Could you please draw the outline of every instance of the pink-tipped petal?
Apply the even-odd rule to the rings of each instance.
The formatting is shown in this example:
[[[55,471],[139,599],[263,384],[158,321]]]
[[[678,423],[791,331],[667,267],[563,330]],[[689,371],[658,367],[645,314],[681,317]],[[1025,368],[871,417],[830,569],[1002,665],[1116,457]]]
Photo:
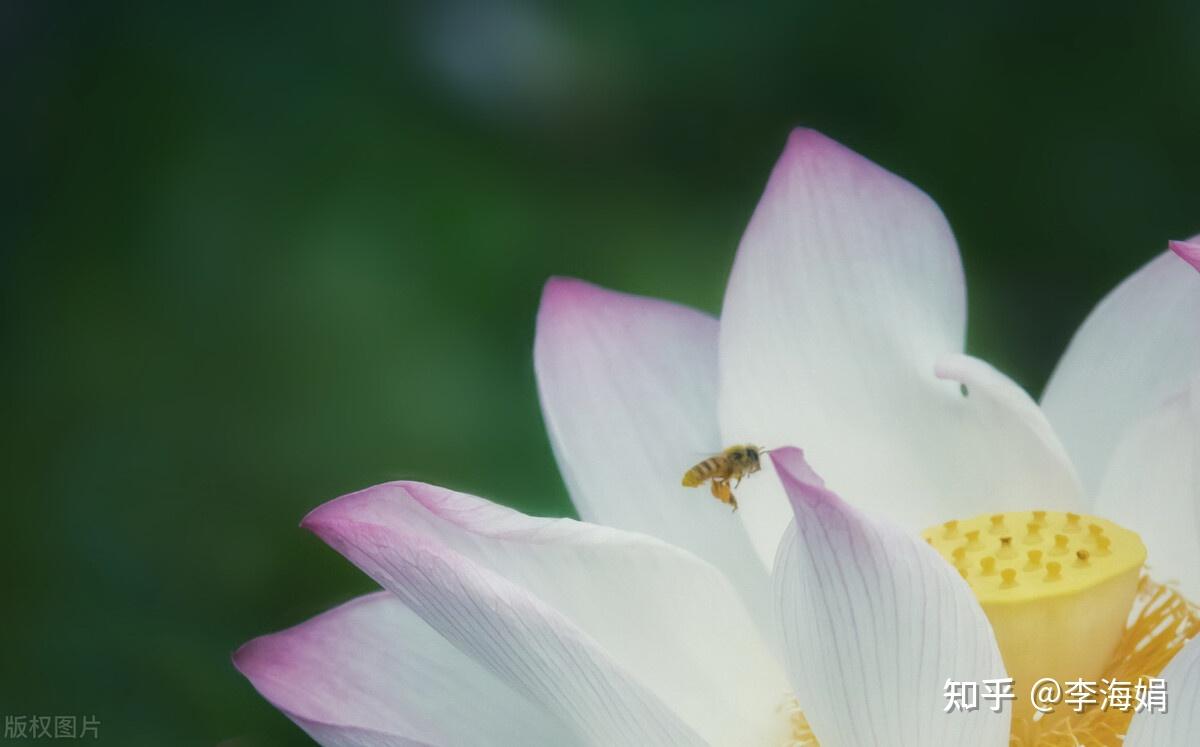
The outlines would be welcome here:
[[[713,563],[733,580],[759,619],[769,618],[769,579],[739,522],[730,520],[728,508],[710,497],[706,491],[681,487],[682,474],[691,466],[723,447],[716,421],[716,321],[705,314],[670,303],[609,291],[577,280],[553,279],[546,286],[538,318],[535,363],[544,418],[561,470],[579,514],[586,521],[652,535],[690,551]]]
[[[975,713],[946,712],[945,686],[948,679],[966,682],[1005,677],[1004,666],[988,620],[965,583],[935,551],[897,527],[866,516],[809,477],[810,471],[799,449],[777,449],[771,456],[795,514],[775,565],[775,586],[787,667],[799,704],[821,744],[862,745],[978,745],[1002,747],[1008,744],[1011,709],[995,714],[986,706]]]
[[[1147,565],[1157,580],[1176,582],[1186,597],[1200,602],[1200,379],[1199,375],[1187,390],[1175,395],[1127,429],[1118,442],[1100,487],[1095,506],[1095,512],[1139,532],[1148,550]]]
[[[932,369],[940,357],[962,351],[965,323],[965,290],[957,247],[943,215],[930,198],[907,182],[815,132],[794,132],[743,237],[725,298],[720,337],[720,418],[724,442],[798,443],[830,486],[866,509],[881,511],[913,531],[929,522],[1038,500],[1040,496],[1016,493],[1017,487],[1071,483],[1070,467],[1054,456],[1037,453],[1036,423],[1012,427],[1021,419],[1041,419],[1021,402],[995,419],[988,417],[1015,402],[1006,396],[985,409],[963,401],[957,387],[936,379]],[[761,551],[772,557],[788,508],[775,496],[771,520],[753,521],[771,532],[755,538]],[[998,481],[975,478],[997,474],[990,466],[998,453],[1010,451],[1032,459]]]
[[[1199,237],[1187,242],[1178,242],[1130,276],[1098,304],[1076,333],[1053,374],[1042,397],[1042,405],[1074,461],[1089,495],[1094,496],[1122,433],[1172,395],[1183,390],[1200,369],[1200,277],[1188,257]]]
[[[1200,733],[1200,639],[1192,639],[1171,661],[1160,676],[1166,682],[1167,698],[1166,712],[1151,712],[1147,710],[1134,715],[1124,741],[1124,747],[1195,747]]]
[[[388,589],[454,646],[510,686],[561,719],[584,740],[602,743],[627,743],[642,738],[669,743],[701,744],[699,737],[668,708],[607,655],[599,645],[559,613],[509,581],[438,544],[377,525],[322,519],[309,527]]]
[[[262,695],[320,743],[329,747],[471,744],[475,745],[566,744],[578,739],[556,717],[519,694],[478,663],[455,648],[387,591],[362,597],[320,615],[300,625],[247,642],[234,655],[234,664]]]
[[[1200,271],[1200,243],[1179,241],[1170,241],[1169,246],[1170,250],[1187,262],[1194,268]]]
[[[671,739],[719,744],[744,739],[772,739],[783,726],[776,708],[785,677],[731,584],[719,571],[693,555],[654,538],[567,519],[536,519],[475,497],[420,483],[393,483],[346,496],[316,509],[303,523],[406,603],[426,622],[506,682],[602,743],[630,743]]]

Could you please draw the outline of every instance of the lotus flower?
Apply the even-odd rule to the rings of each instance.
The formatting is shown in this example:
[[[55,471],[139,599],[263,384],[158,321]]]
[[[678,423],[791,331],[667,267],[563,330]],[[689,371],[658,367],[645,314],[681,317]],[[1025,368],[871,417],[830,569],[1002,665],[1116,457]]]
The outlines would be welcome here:
[[[976,597],[984,572],[965,564],[967,547],[948,561],[930,544],[957,531],[954,519],[991,514],[996,526],[1033,509],[1078,522],[1085,511],[1139,532],[1156,579],[1177,581],[1184,596],[1200,596],[1200,243],[1176,243],[1116,288],[1085,321],[1053,374],[1041,406],[990,365],[964,354],[965,290],[959,254],[946,220],[932,200],[909,183],[815,132],[794,132],[739,247],[720,320],[670,303],[620,294],[574,280],[553,279],[544,291],[534,352],[543,411],[562,474],[582,521],[530,517],[476,497],[417,482],[390,482],[316,507],[302,523],[384,587],[290,629],[253,640],[235,653],[235,664],[268,701],[323,745],[657,744],[988,745],[1052,742],[1079,725],[1039,731],[1004,709],[946,713],[945,682],[1002,678],[1018,658],[1051,654],[1067,635],[1005,649],[999,621]],[[1194,745],[1200,737],[1200,642],[1183,645],[1200,624],[1194,609],[1166,586],[1153,588],[1175,601],[1169,610],[1146,600],[1143,580],[1141,610],[1170,631],[1124,652],[1168,680],[1170,708],[1097,723],[1078,743],[1121,743],[1132,745]],[[774,447],[766,468],[739,486],[740,512],[678,484],[682,471],[705,455],[740,441]],[[1069,624],[1128,614],[1068,600],[1056,615]]]

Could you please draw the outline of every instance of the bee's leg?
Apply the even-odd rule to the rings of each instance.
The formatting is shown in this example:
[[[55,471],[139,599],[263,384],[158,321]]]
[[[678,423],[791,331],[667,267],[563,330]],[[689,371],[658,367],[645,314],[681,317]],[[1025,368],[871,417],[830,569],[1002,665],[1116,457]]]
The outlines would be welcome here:
[[[725,483],[718,479],[712,479],[710,486],[711,495],[721,501],[725,503],[725,491],[727,487]]]
[[[732,511],[735,512],[738,510],[738,502],[735,495],[731,491],[729,494],[729,503],[732,507]]]
[[[740,472],[737,476],[736,481],[733,487],[735,488],[740,487],[740,483],[742,479],[743,476]]]
[[[723,503],[730,503],[732,496],[728,482],[724,480],[713,479],[711,485],[711,491],[712,495]]]

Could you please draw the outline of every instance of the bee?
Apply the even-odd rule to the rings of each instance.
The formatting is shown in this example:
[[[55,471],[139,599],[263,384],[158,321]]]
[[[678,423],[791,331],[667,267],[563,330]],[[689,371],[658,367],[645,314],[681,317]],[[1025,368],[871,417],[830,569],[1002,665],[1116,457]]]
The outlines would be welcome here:
[[[751,445],[739,444],[727,448],[720,453],[712,456],[688,469],[683,476],[682,485],[686,487],[698,487],[707,480],[711,480],[711,494],[723,503],[729,504],[735,512],[739,506],[732,491],[732,487],[737,487],[743,478],[761,469],[761,455],[767,453],[763,448]],[[731,488],[729,481],[734,481]]]

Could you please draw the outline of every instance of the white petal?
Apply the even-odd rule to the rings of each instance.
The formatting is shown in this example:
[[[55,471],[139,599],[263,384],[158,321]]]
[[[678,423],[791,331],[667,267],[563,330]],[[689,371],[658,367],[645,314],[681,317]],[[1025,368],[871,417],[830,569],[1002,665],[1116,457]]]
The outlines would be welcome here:
[[[1180,589],[1190,600],[1200,601],[1200,380],[1198,376],[1189,389],[1173,397],[1129,428],[1117,445],[1101,485],[1095,508],[1096,512],[1138,532],[1148,549],[1148,567],[1158,581],[1177,581]]]
[[[990,370],[979,385],[987,389],[987,401],[979,404],[961,396],[958,384],[937,380],[933,367],[944,354],[961,352],[965,320],[963,278],[954,239],[938,207],[914,186],[818,134],[803,131],[793,134],[743,238],[725,300],[720,335],[720,416],[724,442],[798,443],[828,483],[863,508],[881,511],[906,528],[917,530],[955,516],[1038,505],[1072,505],[1078,497],[1070,467],[1055,450],[1039,413],[1012,382]],[[775,536],[755,537],[761,552],[772,553],[788,509],[775,498],[770,521],[756,522],[748,511],[746,521],[772,528]]]
[[[557,718],[519,694],[453,646],[387,591],[356,599],[293,628],[253,640],[234,654],[235,664],[263,696],[323,745],[455,745],[567,744],[581,742]]]
[[[586,727],[585,733],[604,743],[654,742],[703,740],[711,744],[757,743],[776,739],[787,725],[776,710],[787,681],[728,579],[692,554],[652,538],[566,519],[536,519],[474,497],[419,483],[394,483],[353,494],[319,507],[304,523],[410,606],[429,624],[513,686],[550,710]]]
[[[730,519],[730,510],[701,489],[682,488],[681,477],[690,466],[722,448],[716,420],[716,321],[707,315],[673,304],[609,291],[579,281],[556,278],[547,284],[539,313],[535,360],[544,416],[559,464],[579,515],[586,521],[652,535],[688,550],[713,563],[734,581],[758,616],[770,617],[769,579],[765,568],[757,559],[739,522]]]
[[[990,624],[968,587],[935,551],[897,527],[869,518],[820,485],[796,448],[777,450],[771,455],[795,512],[795,521],[784,539],[774,573],[788,669],[799,703],[822,745],[996,745],[1008,745],[1010,708],[997,715],[986,706],[972,713],[946,712],[945,685],[948,679],[977,682],[1006,675]]]
[[[1184,259],[1182,244],[1174,252],[1165,252],[1134,273],[1102,300],[1079,328],[1055,370],[1042,397],[1043,407],[1074,460],[1089,495],[1095,495],[1117,442],[1128,428],[1160,405],[1168,397],[1184,389],[1190,379],[1200,371],[1200,274]]]
[[[1165,713],[1144,711],[1134,715],[1124,741],[1125,747],[1194,747],[1200,739],[1200,637],[1190,641],[1169,663],[1160,676],[1166,681],[1167,697],[1167,709]]]
[[[993,497],[988,503],[977,502],[979,510],[1017,510],[1031,508],[1066,510],[1079,509],[1082,487],[1064,447],[1036,402],[1012,380],[984,361],[963,354],[949,354],[939,359],[935,369],[936,377],[960,384],[960,397],[943,403],[945,410],[938,423],[948,426],[943,456],[949,463],[938,482],[950,494]],[[943,512],[960,504],[950,503],[941,508]],[[942,518],[951,518],[950,513],[941,513]],[[927,520],[924,527],[936,522]]]

